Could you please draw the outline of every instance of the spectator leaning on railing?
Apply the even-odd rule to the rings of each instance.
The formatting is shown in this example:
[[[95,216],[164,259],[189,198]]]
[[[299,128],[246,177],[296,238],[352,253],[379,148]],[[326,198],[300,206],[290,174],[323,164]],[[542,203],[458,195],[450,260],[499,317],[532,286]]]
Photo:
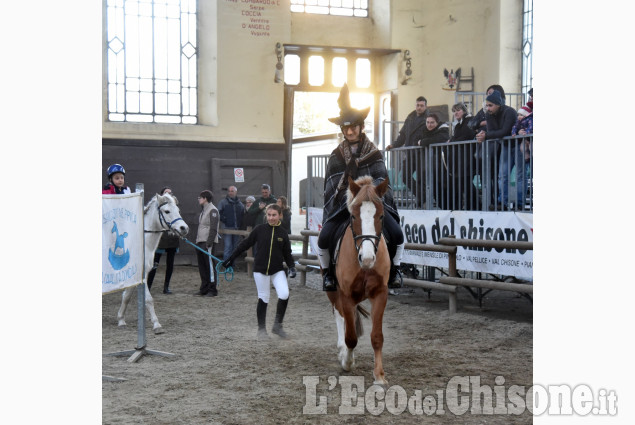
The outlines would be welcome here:
[[[518,200],[521,201],[527,192],[527,177],[530,165],[531,153],[531,142],[530,138],[524,138],[520,144],[520,151],[516,156],[516,183],[518,190]],[[518,119],[512,130],[512,136],[533,134],[533,112],[528,106],[524,106],[518,110]],[[522,207],[522,203],[518,205]]]
[[[491,94],[486,97],[487,126],[485,131],[483,130],[477,133],[476,140],[482,142],[485,140],[497,140],[511,135],[511,131],[513,126],[516,121],[516,113],[513,108],[505,105],[500,92],[494,90]],[[498,177],[500,200],[504,206],[508,206],[508,187],[509,169],[513,166],[514,158],[512,154],[508,162],[508,155],[509,143],[502,143],[500,155]]]
[[[448,169],[450,176],[448,187],[446,189],[448,193],[448,199],[455,199],[455,209],[461,209],[461,202],[464,196],[468,209],[475,208],[477,191],[472,186],[472,177],[470,171],[476,170],[476,161],[470,148],[473,145],[462,145],[455,147],[449,147],[444,149],[444,163]],[[469,127],[468,123],[472,117],[464,103],[461,102],[453,105],[452,110],[456,124],[455,124],[452,136],[448,142],[470,141],[475,139],[476,132]]]
[[[470,180],[473,181],[477,175],[484,184],[491,183],[489,188],[491,194],[489,202],[495,203],[493,185],[496,178],[497,171],[495,168],[496,159],[498,158],[498,143],[489,143],[487,147],[487,152],[484,152],[482,140],[477,143],[474,155],[477,167],[475,168]],[[487,122],[486,101],[484,101],[482,109],[478,111],[476,115],[468,122],[468,126],[478,134],[482,130],[487,131]],[[502,104],[505,104],[505,93],[503,87],[497,84],[489,86],[486,91],[487,96],[491,95],[495,90],[500,92],[502,99]],[[471,206],[472,209],[479,209],[478,196],[472,199],[478,201]],[[485,176],[486,166],[489,166],[489,175]],[[485,157],[489,162],[484,162]]]

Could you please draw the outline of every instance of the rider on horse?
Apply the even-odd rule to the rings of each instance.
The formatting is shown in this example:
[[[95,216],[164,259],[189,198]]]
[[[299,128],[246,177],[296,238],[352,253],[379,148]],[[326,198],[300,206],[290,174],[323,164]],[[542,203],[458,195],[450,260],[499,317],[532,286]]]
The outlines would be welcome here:
[[[370,107],[360,110],[351,108],[348,88],[345,83],[341,90],[338,102],[340,109],[340,116],[328,120],[339,125],[344,136],[344,141],[330,154],[325,177],[323,223],[318,240],[318,255],[323,275],[323,291],[333,291],[337,289],[334,277],[335,273],[334,267],[331,263],[329,249],[337,244],[340,235],[338,231],[351,218],[346,203],[346,194],[348,186],[348,176],[354,180],[365,175],[370,175],[376,185],[389,178],[382,154],[363,132],[364,120],[369,113]],[[385,211],[383,233],[387,243],[389,254],[392,260],[388,286],[397,286],[401,283],[397,276],[405,237],[399,224],[400,220],[390,185],[383,199]]]

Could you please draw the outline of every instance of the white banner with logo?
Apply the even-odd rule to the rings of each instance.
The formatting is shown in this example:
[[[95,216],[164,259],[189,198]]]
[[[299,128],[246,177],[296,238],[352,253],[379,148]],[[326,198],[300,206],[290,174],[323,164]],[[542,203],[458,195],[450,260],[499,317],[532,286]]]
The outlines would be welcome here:
[[[473,239],[523,241],[533,241],[533,214],[527,213],[430,210],[400,210],[401,226],[407,243],[437,244],[440,238],[454,235],[458,239]],[[473,247],[471,248],[457,247],[457,269],[471,271],[514,276],[529,280],[533,280],[533,251],[511,250]],[[448,256],[444,253],[404,249],[401,263],[407,263],[444,268],[448,268]],[[322,208],[308,208],[309,230],[321,230]],[[310,237],[311,251],[316,254],[317,237]]]
[[[143,279],[144,242],[143,221],[143,192],[119,195],[102,195],[102,294],[118,291],[141,284]]]
[[[440,238],[454,235],[458,239],[472,239],[522,241],[533,241],[533,215],[529,213],[427,210],[400,210],[401,224],[407,243],[437,244]],[[514,276],[531,280],[533,276],[533,251],[512,250],[476,247],[457,247],[457,269],[471,271]],[[447,254],[443,253],[405,249],[402,258],[402,263],[407,263],[448,268]]]

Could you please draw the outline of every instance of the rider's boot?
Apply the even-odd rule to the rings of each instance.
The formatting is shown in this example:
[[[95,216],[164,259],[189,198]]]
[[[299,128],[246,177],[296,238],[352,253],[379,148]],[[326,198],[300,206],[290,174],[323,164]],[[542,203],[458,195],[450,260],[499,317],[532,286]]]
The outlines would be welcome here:
[[[388,282],[388,287],[391,288],[398,288],[402,287],[403,282],[401,273],[399,269],[399,266],[393,265],[391,265],[390,272],[390,274]]]
[[[401,273],[400,268],[401,259],[404,247],[403,243],[396,246],[396,251],[394,257],[392,258],[391,265],[390,274],[388,282],[388,288],[397,288],[403,286],[403,281]]]
[[[262,340],[263,339],[269,339],[265,326],[266,322],[266,318],[267,306],[269,305],[262,300],[259,297],[257,307],[257,315],[258,325],[257,338]]]
[[[334,291],[337,289],[336,284],[334,277],[332,273],[332,269],[330,263],[330,256],[328,248],[325,249],[318,247],[318,257],[322,271],[323,281],[323,291]]]
[[[334,278],[332,274],[331,273],[331,268],[327,268],[322,270],[323,278],[323,291],[336,291],[337,289],[336,283]]]
[[[278,299],[276,313],[273,327],[272,328],[272,333],[276,334],[282,338],[287,338],[287,335],[282,326],[283,319],[285,314],[288,302],[288,298],[284,300]]]

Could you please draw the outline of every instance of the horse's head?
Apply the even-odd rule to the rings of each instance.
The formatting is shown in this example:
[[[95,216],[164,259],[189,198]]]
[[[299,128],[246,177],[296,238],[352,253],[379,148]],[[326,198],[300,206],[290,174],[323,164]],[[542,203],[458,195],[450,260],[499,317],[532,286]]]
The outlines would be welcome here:
[[[172,195],[168,193],[162,195],[156,194],[153,200],[156,202],[158,212],[157,217],[160,226],[162,230],[171,230],[175,233],[181,236],[185,236],[189,231],[189,227],[182,218],[180,214],[180,211],[176,203],[176,198]]]
[[[383,218],[384,210],[382,198],[388,187],[388,179],[384,180],[378,186],[374,187],[372,177],[368,176],[363,176],[354,181],[348,176],[349,181],[347,197],[347,203],[348,209],[351,215],[351,228],[353,235],[354,241],[358,254],[358,260],[361,268],[367,270],[373,267],[375,263],[377,250],[381,239],[381,235],[383,227]]]

